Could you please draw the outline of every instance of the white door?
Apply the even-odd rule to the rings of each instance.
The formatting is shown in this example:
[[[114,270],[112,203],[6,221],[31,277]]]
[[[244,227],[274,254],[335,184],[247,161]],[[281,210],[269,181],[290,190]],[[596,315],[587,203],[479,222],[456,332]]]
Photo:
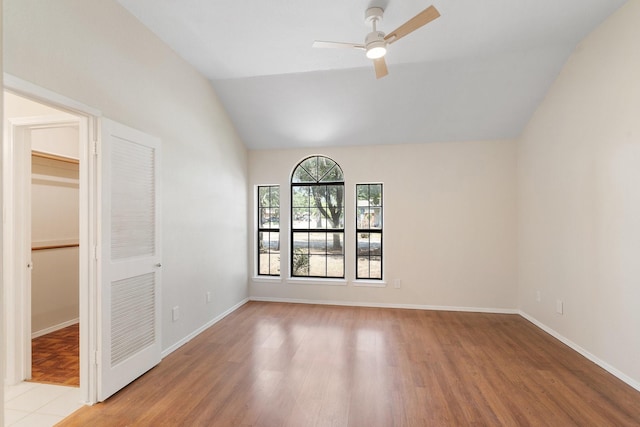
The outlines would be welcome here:
[[[101,169],[100,202],[101,243],[98,257],[99,267],[99,302],[98,400],[103,401],[160,362],[161,357],[160,328],[160,286],[161,278],[159,177],[160,157],[160,140],[107,119],[101,119],[100,165]]]

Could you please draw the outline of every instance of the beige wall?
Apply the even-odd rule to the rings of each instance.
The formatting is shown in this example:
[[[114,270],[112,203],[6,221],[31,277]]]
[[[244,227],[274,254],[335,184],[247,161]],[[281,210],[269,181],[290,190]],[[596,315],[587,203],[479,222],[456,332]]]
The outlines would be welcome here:
[[[32,261],[34,265],[32,273],[32,291],[31,295],[32,305],[32,335],[36,337],[76,322],[79,316],[79,268],[78,264],[79,254],[78,247],[70,248],[34,251],[32,255]]]
[[[162,139],[162,237],[163,241],[162,348],[167,349],[247,297],[247,236],[246,232],[247,176],[247,153],[209,82],[192,68],[113,0],[59,0],[52,2],[33,0],[9,0],[4,2],[5,26],[5,71],[23,79],[100,110],[105,116]],[[181,320],[171,322],[172,306],[181,306]],[[212,293],[213,301],[207,305],[205,296],[207,291]]]
[[[277,282],[252,281],[250,292],[252,297],[420,306],[455,307],[475,309],[516,310],[516,224],[515,141],[480,141],[474,142],[331,148],[316,150],[250,151],[250,185],[280,184],[283,210],[281,227],[283,257],[287,258],[288,238],[289,176],[298,162],[311,154],[323,154],[335,160],[344,170],[346,190],[346,266],[347,286]],[[384,184],[384,273],[387,283],[385,288],[354,287],[354,227],[355,183],[380,182]],[[249,226],[255,240],[255,207],[252,199]],[[396,279],[403,281],[399,290],[393,287]],[[284,265],[283,278],[288,278],[287,264]]]
[[[640,24],[640,0],[631,0],[579,45],[526,128],[518,143],[519,283],[519,305],[523,311],[616,370],[640,388],[640,260],[640,101]],[[556,300],[564,301],[564,315],[556,314]],[[535,302],[538,290],[542,301]]]

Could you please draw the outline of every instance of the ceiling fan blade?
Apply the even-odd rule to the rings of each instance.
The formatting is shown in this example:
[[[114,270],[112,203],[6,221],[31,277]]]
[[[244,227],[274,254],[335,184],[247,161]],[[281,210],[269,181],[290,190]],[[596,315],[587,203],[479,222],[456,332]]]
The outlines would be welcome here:
[[[347,43],[343,42],[321,41],[314,41],[312,47],[317,48],[346,48],[365,49],[365,46],[363,44]]]
[[[375,72],[376,74],[376,78],[379,79],[387,75],[388,75],[388,71],[386,63],[384,57],[373,59]]]
[[[389,44],[393,43],[403,37],[432,21],[440,16],[440,14],[434,6],[430,6],[403,24],[395,30],[386,35],[384,38]]]

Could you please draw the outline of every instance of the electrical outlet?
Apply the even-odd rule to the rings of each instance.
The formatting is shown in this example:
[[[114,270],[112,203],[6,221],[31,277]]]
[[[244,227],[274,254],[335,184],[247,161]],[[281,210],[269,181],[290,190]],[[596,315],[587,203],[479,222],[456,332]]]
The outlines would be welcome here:
[[[556,312],[559,314],[563,314],[563,301],[561,300],[557,300],[556,303]]]
[[[212,297],[211,292],[206,292],[206,302],[209,303],[212,301]]]
[[[402,280],[398,279],[394,280],[394,287],[395,289],[399,289],[401,288]]]
[[[175,322],[180,319],[180,313],[179,306],[175,306],[172,310],[172,321]]]
[[[536,302],[540,303],[541,301],[541,291],[539,290],[537,291],[536,292]]]

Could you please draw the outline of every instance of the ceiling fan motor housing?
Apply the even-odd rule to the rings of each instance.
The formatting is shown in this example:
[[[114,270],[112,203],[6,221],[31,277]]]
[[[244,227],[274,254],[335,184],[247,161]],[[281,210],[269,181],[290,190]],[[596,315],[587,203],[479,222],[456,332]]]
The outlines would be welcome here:
[[[387,43],[384,38],[385,34],[380,31],[373,31],[366,35],[365,42],[365,46],[367,58],[374,59],[384,56],[386,52],[386,47]]]

